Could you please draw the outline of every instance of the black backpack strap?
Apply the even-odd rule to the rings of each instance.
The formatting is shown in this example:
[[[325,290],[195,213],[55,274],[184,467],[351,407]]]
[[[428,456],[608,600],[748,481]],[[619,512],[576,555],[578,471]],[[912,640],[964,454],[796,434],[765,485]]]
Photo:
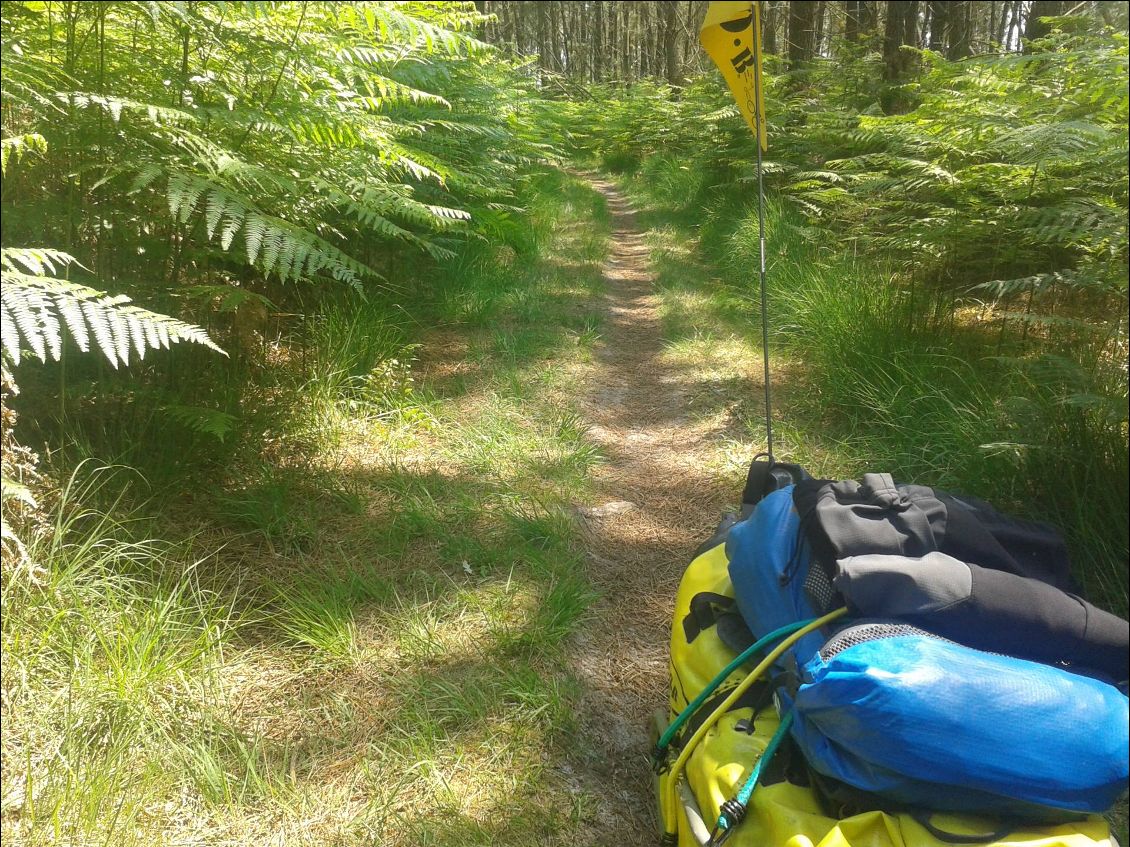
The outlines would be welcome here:
[[[701,632],[716,624],[720,614],[729,610],[734,606],[735,598],[711,592],[700,592],[691,598],[688,614],[683,618],[683,625],[684,633],[687,643],[693,642]]]
[[[1017,821],[1003,823],[998,830],[983,834],[966,834],[952,833],[941,829],[932,823],[931,817],[932,813],[924,810],[915,810],[912,814],[913,819],[920,825],[929,832],[932,837],[947,844],[962,845],[974,845],[995,843],[1003,839],[1019,826]]]
[[[742,505],[753,505],[760,501],[768,491],[769,472],[770,466],[768,460],[758,457],[753,460],[748,471],[746,483],[742,495]]]
[[[765,454],[760,454],[751,462],[742,496],[742,506],[754,506],[769,493],[810,478],[809,474],[798,464],[770,462]]]
[[[680,750],[685,742],[693,736],[703,723],[734,691],[734,684],[720,688],[691,715],[672,743],[671,750]],[[727,713],[746,708],[753,709],[753,714],[750,726],[743,727],[743,731],[749,731],[761,712],[772,704],[774,687],[770,679],[763,677],[750,686],[728,709]]]

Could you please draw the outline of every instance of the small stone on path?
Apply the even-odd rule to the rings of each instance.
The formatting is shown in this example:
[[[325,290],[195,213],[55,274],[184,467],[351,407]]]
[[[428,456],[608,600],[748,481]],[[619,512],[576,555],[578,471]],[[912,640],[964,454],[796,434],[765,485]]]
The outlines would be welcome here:
[[[634,503],[627,501],[613,501],[597,506],[582,506],[577,508],[578,513],[587,518],[603,518],[622,514],[634,510],[636,507]]]

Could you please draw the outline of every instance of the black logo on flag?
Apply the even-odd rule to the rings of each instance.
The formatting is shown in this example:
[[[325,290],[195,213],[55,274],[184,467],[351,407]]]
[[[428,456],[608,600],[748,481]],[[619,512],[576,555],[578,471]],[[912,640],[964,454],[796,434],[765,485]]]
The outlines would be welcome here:
[[[746,48],[731,59],[734,68],[737,73],[742,74],[754,66],[755,60],[750,48]]]

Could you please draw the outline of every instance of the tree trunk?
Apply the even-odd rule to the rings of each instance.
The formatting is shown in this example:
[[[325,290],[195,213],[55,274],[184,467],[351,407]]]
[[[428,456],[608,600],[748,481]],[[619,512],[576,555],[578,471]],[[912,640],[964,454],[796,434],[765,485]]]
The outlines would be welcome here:
[[[621,43],[620,49],[621,79],[626,81],[630,78],[631,58],[629,36],[630,22],[629,7],[622,3],[617,3],[618,9]]]
[[[764,52],[777,54],[777,49],[776,26],[779,13],[779,8],[777,2],[765,2],[763,7],[762,26],[762,40]]]
[[[1006,50],[1011,50],[1016,42],[1015,40],[1019,27],[1019,20],[1021,13],[1022,0],[1012,0],[1012,2],[1006,3],[1007,9],[1007,14],[1002,22],[1001,44]]]
[[[823,55],[823,51],[825,32],[825,18],[826,4],[825,0],[818,0],[816,7],[815,18],[813,26],[813,56],[818,56]]]
[[[858,4],[859,9],[860,29],[861,36],[869,36],[875,34],[878,24],[878,3],[874,0],[861,0]]]
[[[503,35],[516,53],[518,48],[517,41],[518,32],[516,23],[517,17],[517,12],[510,4],[505,3],[500,6],[499,12],[502,23],[501,30]]]
[[[928,49],[940,53],[945,53],[947,41],[949,24],[948,18],[950,12],[956,4],[951,3],[944,0],[933,0],[929,3],[930,21]]]
[[[591,65],[591,79],[597,82],[602,79],[603,43],[604,27],[603,0],[594,0],[594,7],[595,27]]]
[[[967,0],[961,2],[950,4],[948,11],[948,46],[946,52],[947,58],[951,60],[959,60],[972,54],[972,20],[973,4]]]
[[[549,67],[548,22],[548,6],[543,1],[533,4],[536,11],[536,33],[538,60],[539,67],[544,70]]]
[[[1025,4],[1024,0],[1015,0],[1013,17],[1010,27],[1008,42],[1013,49],[1021,50],[1021,39],[1026,20],[1025,11]]]
[[[676,38],[677,34],[678,5],[677,0],[663,0],[661,6],[663,29],[663,53],[666,79],[671,86],[678,86],[681,82],[681,74],[678,59],[677,42]]]
[[[901,50],[903,34],[910,4],[907,0],[890,0],[887,5],[887,15],[885,25],[883,47],[884,71],[884,79],[889,82],[897,81],[901,75],[905,64]]]
[[[633,50],[635,62],[635,73],[637,77],[642,79],[648,75],[648,58],[649,52],[647,27],[645,22],[646,14],[646,2],[638,2],[631,5],[634,12],[635,26],[632,32]]]
[[[571,54],[571,33],[568,18],[568,7],[574,4],[568,4],[554,3],[559,21],[561,42],[558,56],[559,68],[562,72],[572,75],[573,71],[573,58]]]
[[[694,0],[686,0],[685,21],[684,31],[685,39],[683,43],[682,62],[686,74],[693,75],[693,68],[698,64],[695,60],[695,46],[698,27],[696,25],[695,4]]]
[[[652,20],[653,14],[652,6],[655,0],[648,2],[637,2],[637,19],[638,25],[637,30],[639,42],[640,61],[639,74],[641,79],[653,75],[652,59],[654,54],[653,48],[655,32],[655,27]]]
[[[857,42],[859,38],[860,28],[860,3],[856,0],[849,0],[849,2],[844,2],[844,13],[845,17],[844,34],[845,40],[853,44]]]
[[[642,79],[649,75],[650,71],[649,64],[650,51],[648,27],[645,22],[646,14],[646,3],[633,3],[637,25],[633,33],[636,57],[636,68],[637,76]]]
[[[1066,12],[1065,3],[1058,0],[1034,0],[1029,13],[1024,39],[1025,49],[1028,42],[1044,37],[1051,32],[1051,27],[1039,19],[1043,17],[1053,17],[1062,15]]]
[[[885,114],[894,114],[906,112],[910,105],[904,93],[894,86],[901,82],[913,66],[913,55],[901,48],[905,44],[913,44],[917,46],[917,0],[892,0],[888,3],[883,45],[884,70],[883,79],[892,86],[881,94],[881,106]]]
[[[814,28],[817,3],[813,0],[791,0],[789,7],[788,46],[789,69],[794,70],[814,56]]]
[[[521,7],[527,10],[522,19],[522,23],[525,46],[523,52],[529,55],[537,53],[538,47],[536,43],[537,39],[537,25],[538,11],[534,3]],[[539,66],[541,61],[539,56]]]
[[[555,71],[562,72],[561,31],[558,20],[561,3],[551,2],[544,2],[539,4],[547,7],[547,19],[550,33],[549,46],[551,53],[551,61],[549,66]]]
[[[909,8],[903,20],[903,25],[902,44],[915,47],[922,47],[922,41],[919,33],[918,24],[918,2],[916,0],[907,4]],[[907,58],[907,65],[908,69],[913,62],[912,54],[905,54]]]

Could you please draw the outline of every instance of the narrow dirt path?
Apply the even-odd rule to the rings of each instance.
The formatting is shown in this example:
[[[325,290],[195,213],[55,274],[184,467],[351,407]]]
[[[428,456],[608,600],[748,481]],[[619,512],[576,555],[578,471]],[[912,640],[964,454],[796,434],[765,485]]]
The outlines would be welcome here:
[[[600,782],[611,807],[601,814],[609,844],[654,844],[655,837],[647,728],[651,713],[665,701],[671,611],[678,582],[695,546],[717,522],[728,497],[720,484],[702,471],[702,452],[714,431],[710,425],[688,421],[677,373],[664,365],[660,305],[646,243],[630,204],[612,184],[593,178],[593,186],[606,196],[613,219],[613,242],[604,270],[607,286],[606,322],[590,381],[591,389],[585,405],[590,438],[599,444],[608,461],[596,472],[597,502],[581,509],[589,543],[589,576],[601,594],[594,621],[577,640],[573,667],[586,686],[580,721],[590,749],[599,751],[587,765],[590,779]]]

